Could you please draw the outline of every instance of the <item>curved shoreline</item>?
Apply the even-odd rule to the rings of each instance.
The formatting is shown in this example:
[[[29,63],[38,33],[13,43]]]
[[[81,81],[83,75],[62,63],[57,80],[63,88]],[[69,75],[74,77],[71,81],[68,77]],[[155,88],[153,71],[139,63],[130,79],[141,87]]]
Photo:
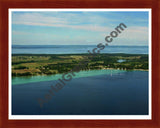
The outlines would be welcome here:
[[[83,71],[88,71],[101,70],[118,70],[131,71],[150,71],[147,69],[132,69],[128,70],[126,69],[112,68],[105,68],[101,69],[94,69],[84,70],[80,70],[80,72]],[[34,75],[24,76],[12,76],[12,78],[19,77],[28,77],[41,76],[49,76],[61,74],[61,75],[65,73],[68,73],[66,72],[63,73],[51,74],[48,75],[46,74],[39,75],[41,74]]]
[[[46,75],[30,76],[26,76],[16,77],[12,78],[12,85],[15,85],[29,83],[37,82],[48,81],[52,81],[52,80],[54,81],[59,79],[62,78],[62,74],[56,74],[54,75]],[[103,69],[99,70],[89,70],[83,71],[85,70],[78,72],[80,73],[75,73],[75,77],[74,75],[73,80],[74,78],[87,77],[91,76],[102,75],[106,74],[107,75],[111,75],[119,73],[123,73],[129,71],[141,71],[139,70],[126,70],[110,69]],[[140,70],[143,71],[145,70]]]

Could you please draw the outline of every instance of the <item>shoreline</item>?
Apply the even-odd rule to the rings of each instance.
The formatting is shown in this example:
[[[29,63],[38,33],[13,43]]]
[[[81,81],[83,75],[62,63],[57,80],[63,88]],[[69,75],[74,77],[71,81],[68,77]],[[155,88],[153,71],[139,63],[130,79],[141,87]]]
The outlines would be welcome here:
[[[32,54],[28,53],[24,54],[26,53],[22,54],[24,53],[18,54],[12,53],[12,56],[65,56],[80,55],[88,55],[89,57],[89,54],[87,53],[71,53],[63,54],[65,53],[59,54],[34,54],[36,53]],[[147,53],[136,53],[138,54],[134,53],[133,54],[131,53],[99,53],[99,55],[134,55],[132,56],[137,55],[150,55]]]
[[[31,76],[24,76],[16,77],[12,77],[12,83],[13,87],[15,85],[25,84],[39,82],[52,81],[54,83],[53,81],[56,81],[60,79],[63,79],[63,74],[54,74],[56,75],[52,74],[54,75],[47,75]],[[131,72],[137,72],[133,70],[131,71],[114,69],[102,69],[100,70],[86,70],[86,71],[84,70],[77,73],[74,74],[76,75],[72,75],[71,73],[66,74],[65,77],[66,78],[68,78],[70,76],[71,79],[84,78],[95,76],[103,75],[107,76],[107,75],[111,76],[115,74],[115,75],[120,73]],[[143,71],[136,71],[139,72],[145,72]]]
[[[80,70],[79,72],[87,71],[85,72],[89,71],[93,71],[98,70],[96,71],[103,70],[115,70],[128,71],[150,71],[147,69],[148,70],[142,69],[137,69],[129,70],[114,68],[102,68],[104,69],[99,69],[85,70]],[[66,72],[62,73],[52,74],[49,75],[45,74],[39,75],[41,74],[36,75],[24,76],[12,76],[12,78],[18,78],[29,77],[42,76],[43,77],[44,76],[48,76],[59,75],[63,75],[64,73],[68,73]]]

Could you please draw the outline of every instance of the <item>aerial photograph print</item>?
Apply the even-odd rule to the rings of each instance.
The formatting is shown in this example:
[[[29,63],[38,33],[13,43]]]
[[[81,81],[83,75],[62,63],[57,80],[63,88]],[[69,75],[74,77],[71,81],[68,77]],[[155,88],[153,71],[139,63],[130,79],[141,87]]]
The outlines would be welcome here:
[[[151,89],[150,80],[150,60],[151,55],[150,51],[151,47],[150,34],[150,10],[145,9],[139,10],[134,9],[130,10],[94,9],[36,9],[9,9],[10,16],[9,19],[10,29],[10,56],[9,60],[10,64],[9,70],[10,70],[10,97],[10,117],[15,116],[38,116],[38,118],[44,115],[56,118],[56,116],[67,118],[74,116],[75,119],[81,116],[88,118],[89,115],[93,117],[100,116],[107,118],[111,116],[115,116],[119,117],[124,116],[141,116],[141,117],[150,115],[150,93]]]

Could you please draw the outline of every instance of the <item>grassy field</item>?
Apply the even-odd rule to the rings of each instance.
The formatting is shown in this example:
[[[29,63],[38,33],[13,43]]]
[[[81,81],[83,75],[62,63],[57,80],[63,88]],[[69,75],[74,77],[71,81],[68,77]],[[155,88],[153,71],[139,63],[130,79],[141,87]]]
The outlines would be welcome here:
[[[148,55],[144,54],[99,54],[89,59],[90,55],[88,54],[63,54],[59,55],[43,54],[42,55],[38,54],[20,54],[15,54],[13,55],[12,56],[12,76],[22,76],[41,75],[47,75],[61,73],[67,72],[69,71],[79,64],[82,60],[86,61],[89,60],[89,61],[86,66],[81,69],[82,70],[104,69],[112,68],[116,69],[131,70],[137,70],[139,69],[148,70]],[[123,62],[118,62],[121,61]]]

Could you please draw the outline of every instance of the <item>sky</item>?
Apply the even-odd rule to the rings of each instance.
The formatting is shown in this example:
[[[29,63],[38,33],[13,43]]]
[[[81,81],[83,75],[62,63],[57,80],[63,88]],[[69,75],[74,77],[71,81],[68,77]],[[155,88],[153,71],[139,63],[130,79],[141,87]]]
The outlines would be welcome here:
[[[121,34],[118,34],[118,37],[114,38],[110,45],[119,45],[148,46],[148,36],[149,27],[148,29],[149,22],[148,18],[150,14],[146,11],[140,12],[135,11],[130,12],[124,11],[125,12],[111,11],[43,11],[39,12],[33,11],[12,11],[12,44],[15,45],[93,45],[101,43],[106,43],[105,37],[110,35],[111,32],[115,30],[115,29],[120,23],[124,23],[127,27]]]

